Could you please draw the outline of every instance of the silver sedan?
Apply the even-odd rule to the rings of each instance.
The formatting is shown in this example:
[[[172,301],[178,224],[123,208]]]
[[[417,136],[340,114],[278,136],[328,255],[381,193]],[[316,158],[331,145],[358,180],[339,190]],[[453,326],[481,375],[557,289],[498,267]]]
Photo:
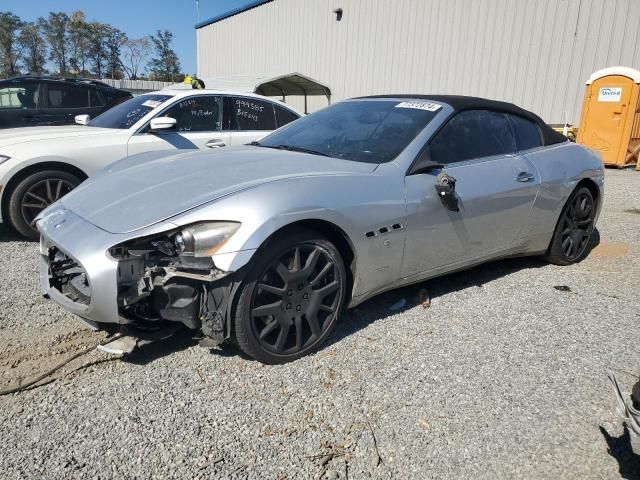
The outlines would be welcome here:
[[[329,107],[290,124],[253,144],[208,152],[148,153],[117,162],[93,177],[41,214],[37,224],[41,234],[41,285],[44,294],[97,329],[124,329],[139,335],[184,324],[219,343],[230,340],[255,359],[268,363],[288,362],[315,350],[331,332],[343,309],[352,307],[379,293],[506,256],[542,255],[555,264],[568,265],[585,258],[603,198],[604,169],[598,154],[566,140],[535,115],[511,104],[470,97],[393,95],[352,99]]]

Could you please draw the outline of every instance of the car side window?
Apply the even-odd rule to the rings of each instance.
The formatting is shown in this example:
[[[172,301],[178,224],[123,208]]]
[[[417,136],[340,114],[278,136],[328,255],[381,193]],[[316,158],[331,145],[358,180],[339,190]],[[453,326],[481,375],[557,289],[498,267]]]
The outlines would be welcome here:
[[[96,89],[91,89],[90,92],[90,106],[93,107],[101,107],[105,105],[104,101]]]
[[[107,105],[110,105],[115,101],[122,98],[127,99],[132,97],[130,96],[120,96],[116,94],[116,93],[112,91],[107,89],[104,89],[100,91],[105,100]]]
[[[299,118],[299,116],[290,110],[276,104],[274,108],[276,116],[276,120],[277,128],[279,128]]]
[[[448,164],[465,160],[514,153],[516,149],[516,145],[512,130],[506,115],[501,113],[484,110],[469,110],[458,113],[439,131],[430,143],[431,159],[437,163]]]
[[[67,84],[59,84],[49,83],[47,87],[47,92],[48,108],[65,108],[69,109],[78,108],[87,108],[89,105],[89,93],[90,89],[86,86]]]
[[[162,115],[176,119],[178,132],[197,132],[218,131],[222,130],[222,122],[223,102],[222,97],[210,95],[203,95],[184,98],[170,108]]]
[[[513,127],[516,143],[518,150],[526,150],[542,146],[542,136],[539,127],[533,122],[517,115],[508,115]]]
[[[37,107],[39,94],[39,82],[13,82],[0,88],[0,109],[34,109]]]
[[[230,116],[231,124],[231,130],[242,130],[246,131],[263,130],[276,130],[276,122],[274,110],[274,105],[270,102],[248,97],[233,97],[231,100],[232,111]]]

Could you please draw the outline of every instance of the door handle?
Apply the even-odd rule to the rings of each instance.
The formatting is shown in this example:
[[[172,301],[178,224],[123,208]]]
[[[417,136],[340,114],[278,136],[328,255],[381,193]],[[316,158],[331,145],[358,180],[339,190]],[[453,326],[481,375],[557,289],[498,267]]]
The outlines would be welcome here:
[[[529,182],[534,180],[535,176],[532,174],[528,172],[520,172],[516,178],[517,182]]]
[[[218,139],[213,139],[206,142],[205,146],[208,148],[217,148],[226,146],[226,145],[222,140]]]

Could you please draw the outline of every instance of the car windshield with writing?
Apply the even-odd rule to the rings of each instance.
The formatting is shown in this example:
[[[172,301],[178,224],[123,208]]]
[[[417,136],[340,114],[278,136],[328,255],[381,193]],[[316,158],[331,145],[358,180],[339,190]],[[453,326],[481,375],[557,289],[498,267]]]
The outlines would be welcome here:
[[[131,127],[148,113],[172,97],[171,95],[151,94],[149,95],[141,95],[124,102],[108,110],[89,122],[89,126],[96,127],[118,129],[127,129]]]
[[[357,100],[339,103],[300,119],[280,129],[254,144],[263,147],[314,153],[319,155],[369,163],[382,163],[390,161],[397,157],[428,124],[442,108],[440,104],[427,101]]]

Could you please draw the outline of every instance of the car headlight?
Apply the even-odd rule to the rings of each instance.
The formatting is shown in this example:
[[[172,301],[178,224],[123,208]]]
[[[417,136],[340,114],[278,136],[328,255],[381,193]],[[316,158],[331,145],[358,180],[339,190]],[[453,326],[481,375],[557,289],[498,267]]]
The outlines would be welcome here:
[[[199,257],[209,257],[215,255],[235,232],[239,229],[241,224],[237,222],[208,222],[186,227],[175,235],[174,240],[177,253],[182,256]]]
[[[0,164],[1,164],[10,159],[11,157],[3,155],[0,155]]]

